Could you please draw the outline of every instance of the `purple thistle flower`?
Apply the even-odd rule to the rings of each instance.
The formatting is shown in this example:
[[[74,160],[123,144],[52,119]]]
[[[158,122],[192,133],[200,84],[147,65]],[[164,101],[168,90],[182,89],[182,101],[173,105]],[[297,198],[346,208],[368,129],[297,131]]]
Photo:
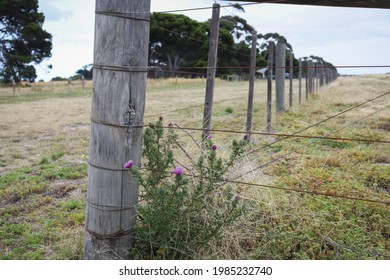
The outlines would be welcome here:
[[[245,134],[243,138],[244,140],[248,140],[249,136],[248,134]]]
[[[213,148],[211,149],[215,151],[217,149],[217,145],[213,144],[211,148]]]
[[[173,123],[171,121],[169,124],[168,122],[168,127],[173,127]]]
[[[159,121],[163,121],[163,116],[160,116],[159,119]]]
[[[183,169],[181,167],[177,167],[173,170],[173,174],[178,175],[176,176],[181,176],[183,173]]]
[[[132,167],[134,163],[132,160],[130,160],[124,164],[123,167],[123,168],[128,169]]]
[[[210,134],[208,134],[207,137],[207,139],[212,139],[212,135]]]

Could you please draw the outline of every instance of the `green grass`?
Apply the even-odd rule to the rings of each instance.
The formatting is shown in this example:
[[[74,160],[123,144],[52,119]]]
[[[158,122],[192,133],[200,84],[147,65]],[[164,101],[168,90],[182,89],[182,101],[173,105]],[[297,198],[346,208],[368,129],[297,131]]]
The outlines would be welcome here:
[[[12,140],[6,134],[0,140],[3,146],[0,157],[0,259],[83,259],[83,229],[85,218],[85,200],[87,169],[88,130],[78,130],[77,123],[89,123],[89,115],[83,120],[72,118],[72,106],[61,112],[68,123],[61,123],[63,127],[71,127],[72,131],[62,131],[56,123],[26,136],[16,133]],[[227,229],[222,239],[214,242],[204,258],[215,259],[390,259],[390,214],[389,205],[263,188],[256,188],[235,184],[234,191],[241,196],[248,209],[246,216]],[[386,201],[390,201],[390,145],[383,143],[370,143],[355,141],[319,140],[300,138],[290,138],[267,147],[245,159],[238,169],[253,168],[272,159],[286,154],[306,144],[303,148],[245,178],[250,182],[328,194]],[[309,100],[283,114],[273,114],[273,129],[277,132],[290,134],[373,97],[372,92],[382,92],[389,87],[389,80],[378,78],[355,87],[358,78],[343,79],[319,94],[310,96]],[[148,85],[148,92],[161,99],[168,93],[176,97],[178,92],[187,98],[184,103],[172,104],[173,109],[201,103],[199,95],[204,93],[205,81],[173,80]],[[335,133],[331,137],[361,138],[375,140],[389,140],[390,116],[385,112]],[[218,129],[245,130],[246,112],[246,98],[239,101],[215,103],[213,114],[213,127]],[[389,103],[389,99],[382,99],[300,133],[323,136]],[[80,92],[23,93],[0,95],[0,104],[11,105],[36,101],[38,106],[51,99],[72,98],[76,101],[90,99],[90,94]],[[200,127],[203,108],[199,107],[175,112],[164,118],[185,127]],[[228,99],[239,97],[236,92],[247,92],[247,83],[230,83],[218,81],[216,85],[216,96]],[[266,94],[255,95],[253,121],[253,131],[265,131],[265,107],[262,99]],[[214,133],[213,138],[218,145],[218,152],[223,152],[233,138],[243,138],[239,135]],[[255,149],[268,144],[280,138],[253,135],[251,145]],[[12,133],[13,124],[3,120],[2,124]],[[235,93],[225,97],[228,88],[234,88]],[[175,103],[176,99],[172,97],[161,102]],[[148,109],[154,113],[160,113],[160,107]],[[196,140],[200,137],[194,132],[189,132]],[[31,116],[31,127],[35,116]],[[198,98],[193,104],[191,98]]]
[[[48,99],[59,98],[75,98],[85,96],[91,96],[91,93],[76,91],[71,91],[67,92],[60,92],[56,93],[48,92],[40,92],[24,94],[15,94],[17,95],[9,94],[5,94],[1,95],[0,101],[0,105],[3,104],[16,104],[28,102],[43,101]]]

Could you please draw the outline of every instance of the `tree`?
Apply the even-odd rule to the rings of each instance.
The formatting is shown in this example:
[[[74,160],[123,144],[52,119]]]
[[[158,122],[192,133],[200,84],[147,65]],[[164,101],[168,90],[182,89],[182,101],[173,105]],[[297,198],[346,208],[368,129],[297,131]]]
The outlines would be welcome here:
[[[38,0],[31,0],[27,1],[17,0],[0,0],[0,77],[6,82],[14,81],[19,82],[22,80],[35,81],[36,77],[36,72],[34,64],[38,64],[46,58],[51,57],[52,41],[52,36],[42,28],[45,18],[43,14],[38,11]]]
[[[188,16],[171,14],[154,13],[151,18],[150,33],[150,45],[149,56],[150,66],[168,68],[169,76],[175,76],[179,66],[202,66],[207,65],[207,50],[208,48],[207,25],[203,24],[191,19]]]
[[[79,76],[85,76],[83,77],[87,80],[92,80],[93,76],[93,73],[92,64],[88,64],[88,65],[83,66],[83,68],[76,71],[76,74]]]

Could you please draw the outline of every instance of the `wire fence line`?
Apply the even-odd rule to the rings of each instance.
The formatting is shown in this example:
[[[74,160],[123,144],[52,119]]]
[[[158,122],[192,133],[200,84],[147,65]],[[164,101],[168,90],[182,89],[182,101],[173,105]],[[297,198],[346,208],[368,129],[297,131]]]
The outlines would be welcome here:
[[[236,180],[242,177],[259,169],[281,160],[291,154],[297,152],[297,151],[315,143],[320,140],[325,138],[325,139],[340,140],[345,140],[348,138],[327,138],[326,137],[336,133],[376,114],[390,108],[390,105],[388,105],[352,122],[337,129],[329,133],[325,136],[305,144],[296,148],[291,151],[264,163],[249,171],[231,179],[221,179],[221,182],[226,183],[231,183],[250,186],[255,187],[260,187],[276,189],[285,191],[303,193],[312,195],[323,196],[346,199],[358,201],[363,201],[368,202],[379,203],[387,205],[390,205],[390,201],[385,201],[363,198],[354,197],[329,193],[330,192],[325,193],[313,191],[281,187],[262,184],[252,183]],[[200,131],[201,129],[192,128],[178,127],[178,129],[183,130],[195,130]],[[366,140],[367,142],[390,143],[389,141],[379,141],[381,142]],[[163,127],[161,128],[172,129],[175,127],[171,125],[171,126]],[[231,132],[237,133],[237,131],[228,131],[227,133],[233,133]],[[189,176],[199,176],[192,174],[186,174]],[[352,109],[344,110],[344,113],[351,110]],[[290,135],[287,137],[294,137],[294,135]],[[226,133],[225,131],[219,131],[222,133]],[[374,100],[380,97],[378,97],[371,99]],[[365,104],[369,101],[361,103]],[[308,136],[308,138],[316,138],[312,137]],[[353,140],[359,141],[359,139],[355,139]],[[354,106],[355,109],[359,106]]]
[[[285,192],[291,192],[314,196],[318,196],[364,203],[373,203],[388,206],[390,205],[390,201],[376,199],[368,197],[362,197],[343,194],[333,192],[322,192],[311,190],[295,188],[291,188],[269,184],[263,184],[248,182],[244,180],[237,180],[250,173],[254,174],[258,170],[264,167],[277,162],[298,151],[316,143],[321,140],[348,141],[354,141],[370,143],[390,144],[390,139],[383,140],[341,137],[330,137],[342,130],[351,126],[372,116],[390,108],[390,106],[383,107],[367,115],[338,128],[329,133],[324,136],[319,136],[301,135],[300,133],[314,127],[316,127],[332,119],[347,113],[370,102],[377,100],[390,94],[390,91],[382,94],[320,121],[290,134],[265,133],[261,132],[250,132],[254,135],[265,135],[281,137],[273,142],[256,149],[248,152],[242,157],[246,157],[264,148],[286,139],[299,138],[307,138],[313,140],[273,159],[253,168],[249,171],[238,176],[219,180],[221,186],[225,184],[233,184],[236,186],[240,185],[255,188],[263,188],[279,190]],[[332,246],[341,249],[348,250],[363,254],[379,257],[389,257],[388,255],[375,252],[374,251],[350,247],[338,243],[326,237],[322,240],[317,240],[304,237],[297,237],[297,240],[315,242],[323,245]],[[173,71],[168,67],[159,67],[158,71],[180,74],[199,75],[206,75],[206,73],[200,73],[195,71],[203,71],[211,67],[190,67],[183,66]],[[178,129],[183,131],[189,135],[188,131],[197,131],[201,132],[203,128],[187,127],[175,127],[174,124],[161,127],[165,129]],[[268,68],[275,69],[281,68],[288,69],[316,69],[320,66],[304,65],[300,67],[292,66],[273,66]],[[246,134],[247,132],[232,130],[210,129],[209,131],[214,133],[229,134]],[[216,66],[215,69],[250,69],[254,67],[242,66]],[[192,109],[203,105],[181,108],[167,112],[169,113],[178,112],[179,110]],[[367,65],[367,68],[379,67],[384,68],[390,66],[384,65]],[[338,68],[362,68],[366,66],[341,66]],[[189,173],[183,175],[197,177],[198,176],[191,169]],[[189,40],[199,41],[199,39],[187,36]],[[149,115],[148,117],[154,116],[164,115],[164,113]],[[165,30],[174,34],[180,34],[171,30]],[[186,152],[184,147],[179,147],[185,154]],[[150,172],[158,172],[158,170],[146,170]],[[272,231],[264,231],[267,233],[272,234]],[[151,70],[156,68],[150,67]],[[201,149],[201,145],[197,146]]]
[[[322,139],[316,139],[308,143],[298,147],[283,155],[276,157],[276,158],[269,161],[258,166],[254,169],[250,172],[252,172],[265,167],[278,161],[285,158],[291,154],[292,154],[304,148],[314,144],[318,142],[318,141]],[[390,105],[376,111],[348,124],[325,135],[326,137],[334,134],[357,123],[370,117],[378,113],[390,108]],[[233,180],[235,180],[242,177],[248,173],[243,174],[233,178]]]

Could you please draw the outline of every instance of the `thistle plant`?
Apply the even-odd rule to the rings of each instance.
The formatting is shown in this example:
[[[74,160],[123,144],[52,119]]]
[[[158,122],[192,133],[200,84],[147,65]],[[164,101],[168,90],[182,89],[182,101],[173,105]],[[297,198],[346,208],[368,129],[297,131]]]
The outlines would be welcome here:
[[[139,169],[133,165],[131,160],[123,168],[128,168],[138,179],[140,187],[140,202],[137,206],[138,217],[134,232],[136,240],[136,244],[133,253],[136,258],[147,259],[194,259],[208,250],[210,242],[220,240],[223,234],[223,230],[233,222],[242,214],[244,209],[239,197],[235,195],[231,186],[226,183],[225,176],[233,166],[235,161],[245,150],[246,141],[233,141],[232,150],[228,159],[224,160],[217,155],[218,147],[212,140],[211,136],[207,137],[202,153],[191,168],[180,166],[173,155],[180,145],[177,134],[171,123],[164,129],[161,116],[156,123],[150,125],[145,131],[143,141],[143,168]],[[189,157],[187,151],[185,156]]]

